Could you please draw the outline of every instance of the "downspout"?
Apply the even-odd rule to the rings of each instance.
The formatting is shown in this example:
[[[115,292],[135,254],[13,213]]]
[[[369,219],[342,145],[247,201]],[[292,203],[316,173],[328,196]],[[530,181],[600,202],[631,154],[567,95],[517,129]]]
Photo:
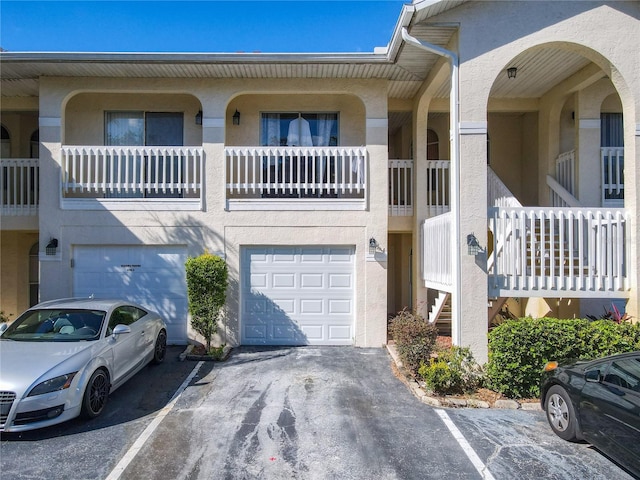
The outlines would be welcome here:
[[[459,58],[457,54],[439,46],[426,43],[413,37],[408,33],[407,28],[402,27],[402,37],[405,42],[416,47],[447,58],[451,60],[450,122],[451,164],[450,168],[451,178],[451,211],[454,218],[452,228],[451,242],[453,283],[452,340],[454,345],[461,345],[460,319],[461,305],[461,268],[460,261],[461,255],[460,240],[460,146],[459,123]]]

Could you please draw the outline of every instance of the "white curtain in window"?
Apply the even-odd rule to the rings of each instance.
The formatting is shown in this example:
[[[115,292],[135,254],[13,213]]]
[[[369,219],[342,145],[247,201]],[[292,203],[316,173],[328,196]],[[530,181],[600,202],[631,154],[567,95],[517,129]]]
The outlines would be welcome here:
[[[316,139],[317,143],[316,146],[329,146],[331,137],[331,133],[335,122],[336,117],[335,114],[317,114],[317,130],[318,130]]]
[[[274,113],[270,113],[268,114],[263,114],[262,119],[262,145],[269,146],[280,146],[280,114]]]

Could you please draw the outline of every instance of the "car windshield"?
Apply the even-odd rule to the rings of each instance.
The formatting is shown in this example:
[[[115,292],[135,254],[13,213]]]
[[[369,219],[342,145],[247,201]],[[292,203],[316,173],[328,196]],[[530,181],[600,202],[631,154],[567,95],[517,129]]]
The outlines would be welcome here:
[[[4,340],[53,342],[72,342],[97,340],[99,338],[106,312],[98,310],[70,309],[54,309],[35,309],[27,311],[13,322],[9,326],[0,338]]]

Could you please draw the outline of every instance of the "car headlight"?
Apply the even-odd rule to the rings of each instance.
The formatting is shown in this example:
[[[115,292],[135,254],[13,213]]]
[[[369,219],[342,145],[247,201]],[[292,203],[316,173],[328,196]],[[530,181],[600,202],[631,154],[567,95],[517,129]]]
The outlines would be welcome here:
[[[27,396],[31,396],[40,395],[57,391],[63,390],[69,388],[73,379],[77,372],[67,374],[63,375],[44,381],[37,385],[31,390]]]

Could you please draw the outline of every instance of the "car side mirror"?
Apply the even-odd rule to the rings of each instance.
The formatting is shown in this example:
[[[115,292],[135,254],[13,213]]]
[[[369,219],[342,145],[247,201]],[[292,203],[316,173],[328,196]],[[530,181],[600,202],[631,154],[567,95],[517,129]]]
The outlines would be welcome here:
[[[596,369],[592,370],[590,370],[585,373],[585,378],[587,382],[592,382],[599,383],[601,379],[600,370]]]
[[[7,330],[8,326],[8,324],[7,323],[3,323],[1,324],[0,325],[0,336]]]
[[[131,330],[129,326],[121,324],[117,324],[113,330],[112,335],[117,337],[118,335],[123,334],[131,333]]]

